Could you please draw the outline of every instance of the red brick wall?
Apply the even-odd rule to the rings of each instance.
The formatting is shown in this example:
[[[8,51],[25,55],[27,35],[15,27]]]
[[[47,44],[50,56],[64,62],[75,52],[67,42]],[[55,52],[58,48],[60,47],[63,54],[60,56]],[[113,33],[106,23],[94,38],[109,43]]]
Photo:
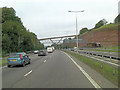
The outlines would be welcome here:
[[[88,43],[98,43],[102,44],[100,45],[105,47],[112,46],[117,46],[118,44],[118,28],[117,27],[113,29],[115,30],[111,29],[113,28],[108,28],[104,30],[92,31],[91,31],[88,33],[80,37],[82,39]],[[76,46],[76,43],[64,43],[64,46],[72,46],[72,47]],[[85,47],[86,45],[86,43],[79,43],[79,47]]]
[[[102,47],[103,46],[117,46],[118,44],[118,30],[114,30],[108,29],[110,30],[102,30],[91,32],[80,37],[81,38],[84,40],[85,40],[89,43],[100,43]]]

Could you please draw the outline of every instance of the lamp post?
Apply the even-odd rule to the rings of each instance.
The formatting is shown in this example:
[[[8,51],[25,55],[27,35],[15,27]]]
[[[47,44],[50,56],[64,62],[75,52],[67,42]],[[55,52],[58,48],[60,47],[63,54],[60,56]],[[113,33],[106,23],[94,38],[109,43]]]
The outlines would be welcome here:
[[[78,31],[77,18],[77,13],[82,12],[84,12],[84,10],[80,10],[82,11],[69,11],[67,12],[72,12],[76,14],[76,41],[77,39],[76,43],[77,51],[78,53],[78,45],[79,47],[78,40]]]

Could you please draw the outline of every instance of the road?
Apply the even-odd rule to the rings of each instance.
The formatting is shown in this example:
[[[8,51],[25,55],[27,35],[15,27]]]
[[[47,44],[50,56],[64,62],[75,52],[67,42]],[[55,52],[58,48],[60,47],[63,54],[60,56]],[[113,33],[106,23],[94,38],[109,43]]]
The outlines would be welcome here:
[[[94,88],[94,87],[91,83],[84,75],[75,65],[66,54],[65,54],[61,51],[55,51],[55,52],[47,54],[47,56],[42,56],[32,55],[31,58],[32,58],[31,63],[30,65],[26,65],[25,67],[16,66],[12,68],[3,68],[2,75],[3,81],[2,79],[3,87],[4,88]]]

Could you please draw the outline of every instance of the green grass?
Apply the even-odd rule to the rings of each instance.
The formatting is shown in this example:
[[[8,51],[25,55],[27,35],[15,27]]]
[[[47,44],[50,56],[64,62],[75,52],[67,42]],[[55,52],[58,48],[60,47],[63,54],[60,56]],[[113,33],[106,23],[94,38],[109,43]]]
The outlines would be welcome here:
[[[7,59],[6,59],[8,57],[8,53],[7,55],[5,51],[3,51],[2,54],[2,58],[6,58],[5,59],[1,60],[0,59],[0,64],[1,66],[5,66],[7,63]]]
[[[118,30],[118,24],[113,23],[111,24],[104,25],[99,28],[93,30],[93,31],[104,30],[110,30],[108,29],[114,30],[112,29],[117,30]]]
[[[5,66],[7,63],[7,59],[3,59],[5,60],[0,60],[0,66]]]
[[[80,35],[79,34],[79,39],[81,35],[82,36],[88,33],[89,32],[91,31],[86,31],[86,32]]]
[[[106,49],[104,48],[109,49],[117,49],[115,50],[120,49],[120,46],[114,46],[110,47],[101,47],[96,49]]]
[[[67,53],[73,56],[77,59],[88,65],[94,69],[98,72],[102,74],[100,75],[102,75],[106,78],[112,82],[116,85],[118,85],[118,78],[120,75],[120,73],[117,72],[120,72],[120,70],[117,68],[111,66],[107,64],[94,60],[90,58],[88,58],[84,56],[79,55],[68,51],[64,51]],[[101,67],[102,65],[102,69]]]
[[[120,27],[120,25],[113,23],[111,24],[104,25],[99,28],[95,29],[93,29],[90,31],[88,31],[80,35],[79,37],[84,35],[88,33],[91,33],[95,31],[104,30],[104,31],[107,30],[119,30],[118,27],[119,25]]]

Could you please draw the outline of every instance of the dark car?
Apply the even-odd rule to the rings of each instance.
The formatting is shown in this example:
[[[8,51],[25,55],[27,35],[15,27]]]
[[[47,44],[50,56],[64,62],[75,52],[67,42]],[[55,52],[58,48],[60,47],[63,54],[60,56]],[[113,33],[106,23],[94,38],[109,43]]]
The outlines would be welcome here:
[[[71,48],[71,51],[74,51],[74,48]]]
[[[46,56],[46,51],[45,50],[41,50],[38,52],[38,56]]]
[[[30,64],[30,60],[31,60],[28,55],[25,55],[27,54],[23,52],[21,53],[11,53],[8,57],[7,61],[7,65],[8,67],[16,65],[22,65],[23,67],[27,64]]]

